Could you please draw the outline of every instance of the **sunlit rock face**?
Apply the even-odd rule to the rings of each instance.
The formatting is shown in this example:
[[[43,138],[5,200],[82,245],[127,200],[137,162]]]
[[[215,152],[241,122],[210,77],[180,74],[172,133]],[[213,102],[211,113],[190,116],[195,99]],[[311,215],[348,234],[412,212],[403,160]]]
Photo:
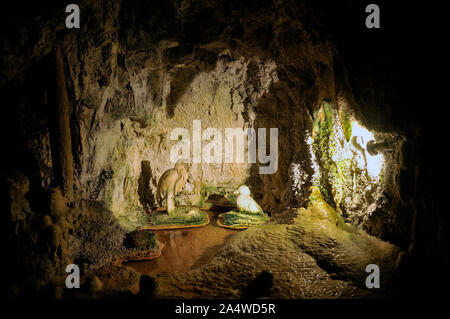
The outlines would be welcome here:
[[[314,174],[312,178],[312,183],[319,188],[325,200],[336,208],[339,213],[355,224],[364,226],[373,223],[371,219],[373,214],[387,209],[386,184],[391,183],[392,170],[387,169],[387,165],[392,165],[392,158],[387,162],[385,158],[385,153],[369,153],[366,146],[376,140],[392,140],[392,134],[373,133],[359,123],[354,117],[351,110],[343,99],[338,99],[338,103],[333,105],[326,102],[314,113],[312,132],[308,135],[307,139],[313,164]],[[399,153],[401,146],[401,140],[397,139],[395,143],[390,144],[389,153]]]
[[[114,93],[106,93],[105,104],[98,109],[82,106],[80,110],[83,121],[80,124],[81,139],[85,145],[77,187],[84,192],[84,196],[104,201],[116,216],[133,220],[133,215],[140,209],[154,206],[157,181],[163,172],[175,165],[170,160],[171,149],[176,143],[178,139],[171,140],[172,131],[177,128],[187,129],[190,135],[188,141],[193,145],[193,120],[201,121],[201,133],[209,127],[218,129],[225,141],[225,128],[241,128],[254,127],[255,115],[252,107],[264,93],[276,77],[274,62],[256,61],[241,57],[234,61],[226,53],[213,64],[210,70],[195,73],[196,62],[164,71],[157,71],[162,79],[156,84],[160,89],[162,97],[155,104],[154,95],[148,94],[149,88],[155,90],[151,81],[155,76],[156,65],[151,64],[147,67],[139,70],[139,77],[131,77],[130,85],[135,108],[147,110],[143,115],[123,115],[119,120],[114,117],[114,109],[121,109],[121,105]],[[219,154],[221,163],[203,163],[192,165],[190,172],[204,184],[232,184],[237,185],[244,182],[249,175],[250,163],[224,163],[223,154]],[[148,187],[143,195],[139,188],[140,183]],[[255,80],[258,84],[254,86],[251,82]],[[250,95],[254,102],[249,101]],[[204,145],[209,141],[202,141]]]
[[[320,5],[320,1],[291,2],[279,1],[113,1],[80,1],[83,16],[81,30],[67,30],[61,20],[61,8],[52,8],[24,26],[17,25],[14,33],[2,35],[0,89],[13,102],[4,110],[7,172],[24,171],[8,180],[8,202],[5,209],[13,218],[6,223],[10,237],[4,242],[17,242],[8,255],[15,256],[18,247],[20,270],[31,269],[36,288],[63,278],[63,265],[76,260],[86,269],[106,262],[123,253],[122,241],[125,233],[134,229],[143,210],[154,208],[156,184],[163,172],[172,167],[170,151],[176,141],[170,139],[171,130],[182,127],[192,132],[194,119],[202,122],[202,130],[212,126],[223,133],[225,128],[278,128],[278,169],[274,174],[260,175],[257,164],[205,163],[191,166],[191,173],[210,189],[225,185],[231,189],[248,184],[253,198],[271,218],[271,224],[240,233],[215,261],[198,271],[181,276],[184,284],[196,294],[200,280],[214,279],[201,296],[240,297],[240,288],[267,266],[279,277],[274,297],[315,297],[356,296],[354,287],[348,280],[362,282],[363,264],[379,256],[391,270],[399,249],[366,235],[357,225],[370,234],[399,245],[403,250],[415,253],[416,249],[427,252],[435,242],[446,249],[444,210],[436,213],[433,195],[435,185],[430,180],[434,158],[428,137],[439,139],[433,130],[420,132],[409,115],[405,97],[417,98],[409,86],[402,95],[390,92],[386,65],[378,82],[372,79],[373,67],[367,71],[357,63],[347,68],[352,56],[343,60],[339,50],[319,26],[334,20],[321,18],[321,12],[334,10],[332,2]],[[59,154],[55,143],[54,95],[55,81],[54,46],[59,45],[62,64],[59,81],[67,90],[66,133],[70,132],[71,144]],[[58,179],[58,155],[73,159],[73,197],[61,191]],[[328,212],[309,205],[311,186],[315,186],[325,207],[332,206],[332,219],[321,219]],[[390,148],[373,155],[366,150],[369,141],[392,141],[399,137]],[[170,286],[167,282],[160,296],[171,296]],[[337,282],[331,275],[337,267],[341,278]],[[124,274],[135,280],[136,274],[120,269]],[[328,18],[341,19],[338,13],[330,12]],[[336,256],[327,254],[335,248],[342,249]],[[12,276],[13,285],[26,277]],[[429,112],[429,123],[434,123],[435,112]],[[314,286],[316,278],[322,278],[324,285]],[[291,277],[300,269],[307,275]],[[337,37],[353,40],[344,32]],[[401,74],[400,82],[414,71]],[[418,61],[412,61],[410,69],[414,70]],[[370,53],[378,47],[369,43]],[[339,21],[328,29],[344,25]],[[430,242],[429,231],[436,235]],[[194,188],[190,180],[186,189]]]

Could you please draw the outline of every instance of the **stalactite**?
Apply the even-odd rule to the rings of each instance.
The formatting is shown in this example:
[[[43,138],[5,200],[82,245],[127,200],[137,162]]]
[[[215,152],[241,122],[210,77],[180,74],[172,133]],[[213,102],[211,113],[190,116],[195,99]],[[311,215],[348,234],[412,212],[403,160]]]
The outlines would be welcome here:
[[[69,199],[73,199],[73,182],[74,178],[73,173],[73,168],[72,145],[70,129],[70,108],[66,85],[66,82],[64,68],[64,59],[60,48],[56,48],[54,54],[55,58],[56,84],[56,103],[54,111],[55,111],[55,125],[53,133],[55,136],[53,138],[52,152],[54,164],[56,184],[61,187],[63,192]]]

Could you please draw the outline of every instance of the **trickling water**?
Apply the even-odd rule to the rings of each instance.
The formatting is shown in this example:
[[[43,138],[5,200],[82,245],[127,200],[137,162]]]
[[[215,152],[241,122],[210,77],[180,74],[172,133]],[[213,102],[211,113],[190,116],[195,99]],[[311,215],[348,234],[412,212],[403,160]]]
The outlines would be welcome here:
[[[227,229],[221,227],[217,225],[217,214],[208,211],[210,220],[209,224],[205,226],[196,228],[188,228],[176,230],[164,230],[154,231],[158,240],[165,245],[164,249],[160,257],[149,261],[131,262],[125,264],[126,266],[131,267],[142,273],[154,275],[163,272],[185,272],[197,268],[206,263],[219,251],[232,236],[238,232],[237,230]]]

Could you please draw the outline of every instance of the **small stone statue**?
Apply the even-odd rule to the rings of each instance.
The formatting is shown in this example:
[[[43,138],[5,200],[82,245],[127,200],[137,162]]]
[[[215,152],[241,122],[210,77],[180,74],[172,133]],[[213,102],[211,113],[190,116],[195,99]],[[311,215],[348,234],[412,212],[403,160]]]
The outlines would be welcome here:
[[[236,199],[236,203],[237,207],[240,212],[260,213],[264,213],[262,209],[250,195],[251,195],[249,188],[245,185],[241,185],[235,193],[239,195]]]
[[[229,228],[240,229],[244,229],[252,226],[261,225],[267,222],[270,218],[256,202],[251,196],[250,190],[246,185],[242,185],[232,194],[238,194],[236,201],[237,211],[231,211],[219,215],[218,225]]]
[[[180,161],[175,164],[174,168],[168,170],[164,172],[159,181],[158,184],[156,196],[159,203],[162,206],[164,200],[166,201],[167,211],[171,216],[175,210],[175,205],[174,196],[180,192],[185,184],[189,176],[185,163]]]

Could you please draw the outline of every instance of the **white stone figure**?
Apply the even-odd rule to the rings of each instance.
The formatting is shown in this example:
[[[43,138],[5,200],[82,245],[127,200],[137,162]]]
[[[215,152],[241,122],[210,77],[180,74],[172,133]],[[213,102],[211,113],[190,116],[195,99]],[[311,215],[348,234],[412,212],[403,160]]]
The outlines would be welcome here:
[[[175,210],[175,205],[174,196],[180,192],[186,183],[188,179],[189,175],[187,169],[186,164],[181,161],[178,161],[173,168],[168,170],[164,172],[160,179],[158,183],[157,192],[157,199],[160,205],[162,205],[164,200],[166,201],[167,211],[171,216]]]
[[[241,185],[238,189],[234,194],[239,194],[237,198],[236,199],[236,203],[237,207],[240,212],[261,213],[264,213],[262,209],[251,196],[251,194],[249,188],[245,185]]]

